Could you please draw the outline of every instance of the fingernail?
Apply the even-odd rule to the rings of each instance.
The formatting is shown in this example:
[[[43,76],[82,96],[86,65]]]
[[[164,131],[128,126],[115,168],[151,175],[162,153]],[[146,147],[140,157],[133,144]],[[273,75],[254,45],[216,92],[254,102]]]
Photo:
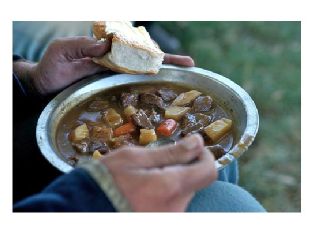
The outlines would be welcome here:
[[[195,134],[193,135],[189,136],[191,137],[186,138],[182,141],[181,142],[183,143],[181,143],[185,149],[190,150],[194,149],[200,144],[200,140],[201,138],[199,134]]]

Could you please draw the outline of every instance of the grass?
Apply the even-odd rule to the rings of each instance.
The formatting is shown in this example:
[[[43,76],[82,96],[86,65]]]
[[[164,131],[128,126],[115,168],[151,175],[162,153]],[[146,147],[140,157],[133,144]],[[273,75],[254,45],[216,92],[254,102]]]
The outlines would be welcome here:
[[[243,87],[253,98],[258,108],[260,115],[260,128],[254,144],[240,160],[240,185],[252,193],[264,206],[269,211],[288,211],[295,212],[301,210],[300,198],[301,148],[300,143],[301,123],[300,119],[301,101],[300,97],[301,29],[300,22],[161,22],[162,26],[181,41],[183,52],[193,57],[197,66],[222,74]]]

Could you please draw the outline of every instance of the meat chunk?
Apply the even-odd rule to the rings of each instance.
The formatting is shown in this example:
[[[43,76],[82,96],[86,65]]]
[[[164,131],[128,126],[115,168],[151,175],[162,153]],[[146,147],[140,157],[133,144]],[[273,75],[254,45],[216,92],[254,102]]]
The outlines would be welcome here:
[[[158,95],[166,102],[174,100],[177,96],[177,95],[173,90],[165,88],[161,88],[163,89],[159,89],[157,92]]]
[[[67,159],[70,165],[74,166],[78,163],[79,159],[76,154],[71,154]]]
[[[111,141],[111,145],[113,149],[118,148],[124,146],[132,146],[136,144],[135,140],[133,138],[130,134],[125,134],[127,135],[123,135],[113,138]]]
[[[192,109],[195,113],[202,112],[208,112],[210,110],[212,103],[212,98],[209,96],[198,96],[194,101]]]
[[[214,155],[216,159],[218,159],[223,156],[226,152],[226,151],[221,145],[217,144],[217,145],[210,146],[206,146]]]
[[[132,117],[134,124],[142,128],[150,129],[154,128],[154,127],[151,122],[150,120],[144,111],[145,110],[140,109],[136,114],[132,115]]]
[[[156,125],[160,123],[162,119],[162,117],[161,113],[158,113],[157,110],[156,112],[154,108],[146,108],[148,109],[144,109],[144,111],[147,116],[150,120],[153,125]]]
[[[189,134],[190,133],[195,133],[200,132],[210,123],[211,119],[211,117],[207,115],[200,113],[190,114],[192,113],[188,113],[183,117],[182,124],[182,134],[185,135]]]
[[[93,153],[94,152],[97,150],[98,151],[102,154],[108,153],[109,149],[108,145],[104,142],[100,140],[92,140],[89,145],[89,152]]]
[[[138,103],[138,99],[139,95],[136,93],[122,93],[121,96],[121,102],[123,107],[125,108],[130,105],[134,107],[136,107]]]
[[[149,117],[150,121],[155,125],[159,124],[161,122],[162,118],[161,114],[157,113],[153,108],[152,112]]]
[[[89,151],[89,140],[87,139],[83,139],[85,140],[76,141],[71,143],[73,147],[78,153],[83,154],[87,154]]]
[[[150,93],[144,93],[140,95],[140,102],[147,105],[152,105],[158,107],[160,109],[164,109],[165,106],[163,101],[162,98],[154,94]]]

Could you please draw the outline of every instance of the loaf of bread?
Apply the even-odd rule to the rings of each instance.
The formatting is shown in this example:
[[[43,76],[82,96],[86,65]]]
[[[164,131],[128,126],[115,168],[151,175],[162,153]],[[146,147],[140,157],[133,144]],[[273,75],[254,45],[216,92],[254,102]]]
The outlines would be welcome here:
[[[131,23],[126,21],[98,21],[93,23],[93,33],[97,40],[102,40],[111,39],[111,50],[102,57],[98,58],[93,58],[93,61],[98,64],[102,65],[116,72],[134,74],[157,74],[160,68],[164,58],[164,52],[162,52],[156,43],[151,39],[149,34],[143,26],[133,27]]]

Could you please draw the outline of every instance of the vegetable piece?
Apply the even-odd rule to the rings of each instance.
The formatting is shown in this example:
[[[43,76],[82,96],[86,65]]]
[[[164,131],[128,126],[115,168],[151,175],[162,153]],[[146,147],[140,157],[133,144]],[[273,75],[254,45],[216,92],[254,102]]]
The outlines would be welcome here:
[[[173,106],[184,106],[190,103],[194,100],[200,95],[203,94],[200,92],[195,90],[191,90],[191,91],[183,93],[180,94],[172,103]]]
[[[86,123],[83,123],[83,124],[77,127],[71,132],[70,136],[70,140],[75,142],[80,141],[84,139],[89,138],[89,131],[87,126]]]
[[[133,123],[129,122],[130,123],[127,123],[119,127],[114,130],[114,135],[117,136],[128,134],[133,132],[137,129],[136,128]]]
[[[224,118],[215,121],[203,129],[208,137],[214,142],[218,141],[221,137],[223,137],[226,133],[230,131],[232,124],[232,120]]]
[[[111,143],[111,147],[114,149],[124,146],[132,146],[136,144],[137,143],[133,138],[131,135],[132,134],[124,134],[126,135],[122,135],[117,137],[112,138]]]
[[[140,133],[139,142],[141,145],[146,145],[157,140],[157,136],[154,129],[140,129]]]
[[[91,132],[91,136],[92,138],[104,141],[104,142],[109,141],[111,140],[113,133],[113,132],[112,128],[108,127],[107,127],[104,125],[96,125],[92,127]]]
[[[112,108],[108,108],[110,109],[106,109],[108,110],[104,112],[103,118],[105,122],[109,124],[109,126],[114,128],[120,126],[123,122],[123,120],[120,114],[116,112],[116,110]]]
[[[101,158],[103,155],[97,150],[96,149],[93,153],[92,158],[93,159],[97,160]]]
[[[129,118],[137,112],[137,109],[131,105],[127,106],[124,110],[124,113],[127,118]]]
[[[183,115],[185,115],[190,109],[190,107],[171,106],[169,107],[165,110],[165,118],[168,119],[173,119],[177,121],[181,119]]]
[[[174,120],[172,119],[168,119],[164,121],[158,126],[157,131],[160,134],[164,136],[171,136],[173,134],[177,127],[177,122]]]

